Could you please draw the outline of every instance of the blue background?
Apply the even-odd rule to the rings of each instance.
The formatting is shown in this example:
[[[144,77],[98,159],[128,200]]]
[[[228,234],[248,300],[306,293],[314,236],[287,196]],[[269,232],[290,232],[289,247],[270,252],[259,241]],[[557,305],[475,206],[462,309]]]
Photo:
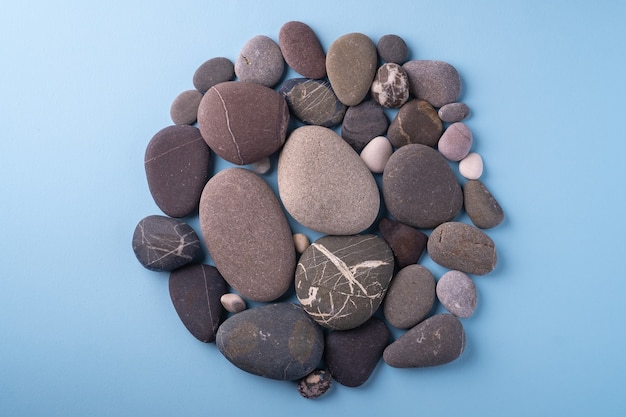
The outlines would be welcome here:
[[[588,415],[626,415],[625,305],[623,160],[626,150],[623,125],[626,91],[626,2],[473,1],[315,2],[175,1],[26,1],[5,3],[0,14],[0,217],[0,416],[90,416],[323,415],[468,415],[473,416]],[[399,370],[380,364],[366,385],[354,390],[337,384],[327,396],[313,402],[300,397],[293,384],[248,375],[229,364],[214,346],[198,342],[182,327],[169,298],[166,275],[147,271],[135,259],[130,242],[134,226],[143,216],[159,213],[148,191],[142,162],[145,146],[154,133],[171,123],[168,110],[176,94],[192,87],[193,71],[214,55],[234,58],[248,38],[261,33],[277,40],[279,27],[288,20],[303,20],[315,30],[325,48],[344,33],[359,31],[376,39],[391,32],[406,39],[413,59],[440,59],[456,66],[465,84],[462,98],[473,110],[467,121],[486,166],[482,179],[506,210],[506,222],[488,232],[498,246],[500,261],[494,273],[475,279],[480,296],[477,312],[463,321],[468,339],[467,349],[458,361],[438,368]],[[443,271],[425,259],[437,277]]]

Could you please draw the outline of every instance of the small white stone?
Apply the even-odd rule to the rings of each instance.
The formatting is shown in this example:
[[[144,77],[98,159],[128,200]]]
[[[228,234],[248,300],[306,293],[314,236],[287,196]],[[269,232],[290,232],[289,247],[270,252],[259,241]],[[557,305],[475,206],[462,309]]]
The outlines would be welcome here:
[[[257,173],[260,174],[265,174],[269,171],[271,167],[271,163],[269,157],[266,157],[252,164],[252,170]]]
[[[234,313],[238,313],[246,309],[246,305],[245,301],[242,297],[237,294],[233,293],[225,293],[220,299],[220,301],[224,307],[228,312]]]
[[[368,168],[375,173],[382,173],[386,164],[393,152],[393,149],[391,144],[387,138],[383,136],[378,136],[371,140],[363,149],[360,155]]]
[[[301,254],[302,253],[307,249],[310,244],[310,241],[307,236],[301,233],[297,233],[293,235],[293,238],[296,252]]]
[[[477,153],[470,153],[459,162],[459,171],[462,176],[470,180],[480,179],[483,171],[483,161],[481,156]]]

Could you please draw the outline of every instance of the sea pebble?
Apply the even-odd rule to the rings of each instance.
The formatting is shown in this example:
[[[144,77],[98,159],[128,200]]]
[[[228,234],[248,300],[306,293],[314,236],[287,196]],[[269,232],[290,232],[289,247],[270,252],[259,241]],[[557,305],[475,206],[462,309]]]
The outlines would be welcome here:
[[[469,108],[466,103],[456,102],[454,103],[450,103],[443,106],[438,110],[438,114],[440,118],[443,122],[452,123],[459,122],[467,118],[470,112]]]
[[[387,162],[393,153],[393,149],[391,144],[387,138],[383,136],[377,136],[370,141],[361,151],[360,156],[368,168],[374,173],[382,173]]]
[[[224,82],[234,80],[235,77],[234,66],[233,62],[227,58],[223,57],[216,57],[208,60],[198,67],[193,76],[193,85],[199,92],[203,94],[215,85]]]
[[[291,111],[296,118],[307,124],[331,127],[338,125],[342,120],[346,111],[346,106],[338,100],[331,87],[327,81],[317,80],[302,78],[294,78],[286,81],[281,85],[279,91],[285,98]]]
[[[310,244],[309,238],[304,234],[302,233],[297,233],[293,235],[294,244],[296,252],[300,254],[304,252],[308,247]]]
[[[477,301],[477,292],[476,287],[472,279],[466,274],[460,271],[453,270],[445,273],[438,281],[436,287],[436,294],[438,299],[444,307],[452,314],[461,318],[466,318],[472,315],[475,309]]]
[[[291,21],[286,23],[280,28],[278,40],[280,49],[285,60],[290,67],[298,73],[307,78],[316,79],[320,79],[326,77],[326,58],[322,47],[317,36],[311,27],[302,22],[296,21]]]
[[[435,147],[442,133],[442,123],[438,116],[436,111],[429,103],[424,100],[413,99],[405,103],[400,109],[390,124],[386,135],[395,148],[410,144],[420,144]]]
[[[265,174],[270,171],[271,167],[271,162],[269,157],[266,157],[262,159],[253,163],[252,165],[252,169],[255,173],[260,174]]]
[[[326,393],[332,386],[332,376],[327,370],[321,369],[316,369],[309,374],[298,381],[298,392],[305,398],[310,399],[314,399],[319,397]]]
[[[409,98],[408,76],[404,70],[400,65],[393,63],[384,63],[377,71],[371,87],[371,92],[372,98],[378,102],[382,106],[388,108],[398,108],[404,104]]]
[[[394,63],[402,65],[406,60],[408,52],[408,48],[404,40],[399,35],[389,34],[381,37],[377,44],[377,51],[382,60],[389,63]]]
[[[282,53],[279,46],[270,38],[264,35],[257,35],[252,38],[244,45],[235,61],[234,68],[235,73],[240,81],[256,83],[268,87],[272,87],[276,85],[282,77],[284,70],[284,61]]]
[[[225,310],[231,313],[235,314],[241,312],[247,308],[245,300],[239,295],[234,293],[227,293],[221,296],[220,301]]]
[[[435,300],[435,294],[436,284],[435,279],[432,274],[426,267],[416,264],[412,264],[401,269],[392,279],[385,298],[383,310],[385,318],[392,326],[402,329],[407,329],[412,327],[419,323],[429,314],[433,307]]]
[[[502,208],[484,184],[478,180],[469,180],[463,185],[464,205],[465,209],[470,219],[475,226],[484,229],[492,228],[500,224],[504,218],[504,214]]]
[[[459,161],[468,155],[472,145],[472,134],[468,127],[463,122],[456,122],[449,126],[443,133],[438,143],[438,150],[445,158],[451,161]]]
[[[428,101],[433,106],[439,108],[447,104],[457,101],[461,93],[461,79],[456,69],[448,63],[440,61],[424,60],[414,60],[404,63],[403,67],[408,75],[410,92],[414,97]]]
[[[482,175],[483,171],[483,161],[481,156],[477,153],[471,152],[464,158],[459,162],[459,171],[462,176],[470,180],[475,180],[479,179]]]
[[[184,124],[191,125],[195,123],[197,119],[197,113],[200,102],[203,96],[198,90],[186,90],[179,94],[174,100],[170,108],[170,116],[174,124]]]
[[[421,257],[426,247],[428,236],[422,232],[415,228],[388,218],[382,218],[379,223],[378,227],[382,237],[390,246],[394,254],[396,268],[401,269],[409,265],[417,263]]]
[[[360,152],[374,137],[385,134],[389,125],[389,122],[385,114],[383,107],[374,100],[367,100],[357,105],[349,107],[345,113],[341,129],[341,135],[344,140],[354,148],[356,152]]]

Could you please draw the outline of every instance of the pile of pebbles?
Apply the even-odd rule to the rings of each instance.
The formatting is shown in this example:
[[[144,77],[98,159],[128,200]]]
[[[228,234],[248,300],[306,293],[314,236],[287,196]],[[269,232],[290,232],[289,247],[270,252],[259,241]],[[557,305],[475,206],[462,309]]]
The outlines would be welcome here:
[[[325,52],[311,26],[294,20],[281,26],[277,43],[268,36],[255,36],[244,45],[235,62],[221,56],[207,60],[193,74],[194,89],[182,92],[171,104],[172,125],[158,131],[146,146],[145,169],[150,193],[163,214],[146,216],[137,224],[131,243],[138,261],[149,270],[170,272],[169,289],[174,308],[190,333],[201,342],[215,342],[220,352],[238,368],[263,377],[293,381],[306,399],[321,396],[334,381],[353,388],[364,384],[380,361],[397,368],[439,366],[455,360],[463,353],[466,339],[461,320],[472,315],[478,299],[472,275],[486,275],[496,267],[496,245],[484,231],[502,223],[503,210],[481,180],[482,158],[472,151],[472,133],[464,122],[470,107],[459,101],[462,81],[455,67],[443,61],[407,60],[407,44],[397,35],[385,35],[375,44],[366,34],[352,33],[337,38]],[[437,278],[419,263],[426,251],[432,260],[450,271]],[[324,236],[311,243],[304,233],[292,233],[287,214],[300,224]],[[209,172],[213,153],[234,165],[215,173]],[[277,193],[269,186],[267,173],[276,159]],[[182,219],[198,215],[201,235]],[[215,266],[203,263],[203,241]],[[288,66],[302,77],[284,80]],[[406,331],[393,342],[390,327]],[[464,209],[470,222],[457,221]],[[434,313],[439,302],[448,313]],[[390,122],[387,109],[397,111]]]

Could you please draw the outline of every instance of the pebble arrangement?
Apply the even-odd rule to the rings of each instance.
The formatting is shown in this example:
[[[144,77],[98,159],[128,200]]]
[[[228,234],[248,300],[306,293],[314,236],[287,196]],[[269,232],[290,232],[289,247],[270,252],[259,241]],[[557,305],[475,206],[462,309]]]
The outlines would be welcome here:
[[[235,62],[219,56],[208,60],[193,73],[193,89],[182,92],[171,104],[172,125],[158,131],[146,146],[145,169],[150,193],[163,214],[147,216],[138,223],[131,242],[138,261],[149,270],[170,272],[169,287],[172,302],[184,326],[201,342],[214,342],[226,359],[242,370],[264,377],[298,382],[298,391],[306,398],[318,398],[330,388],[333,381],[352,388],[365,383],[381,360],[392,368],[427,367],[451,363],[463,353],[466,339],[461,320],[472,315],[478,299],[472,275],[484,275],[496,268],[496,245],[484,231],[503,221],[502,208],[481,180],[483,159],[472,151],[472,132],[463,121],[470,113],[468,105],[459,101],[462,87],[458,71],[445,61],[409,60],[406,42],[397,35],[385,35],[375,44],[366,34],[352,33],[337,38],[325,52],[311,26],[294,20],[281,26],[277,42],[266,36],[255,36],[243,46]],[[304,233],[292,233],[285,211],[298,223],[324,236],[311,243]],[[450,270],[438,279],[419,262],[426,251],[433,261]],[[263,177],[271,168],[270,156],[277,156],[277,194]],[[235,165],[215,173],[209,172],[212,153]],[[200,223],[200,236],[181,218],[198,215]],[[215,266],[203,263],[202,239]],[[283,80],[287,65],[302,77]],[[407,330],[393,342],[389,326]],[[464,208],[472,224],[455,220]],[[449,313],[434,313],[438,301]],[[390,122],[385,109],[398,109]],[[294,291],[298,301],[288,302],[290,291]]]

